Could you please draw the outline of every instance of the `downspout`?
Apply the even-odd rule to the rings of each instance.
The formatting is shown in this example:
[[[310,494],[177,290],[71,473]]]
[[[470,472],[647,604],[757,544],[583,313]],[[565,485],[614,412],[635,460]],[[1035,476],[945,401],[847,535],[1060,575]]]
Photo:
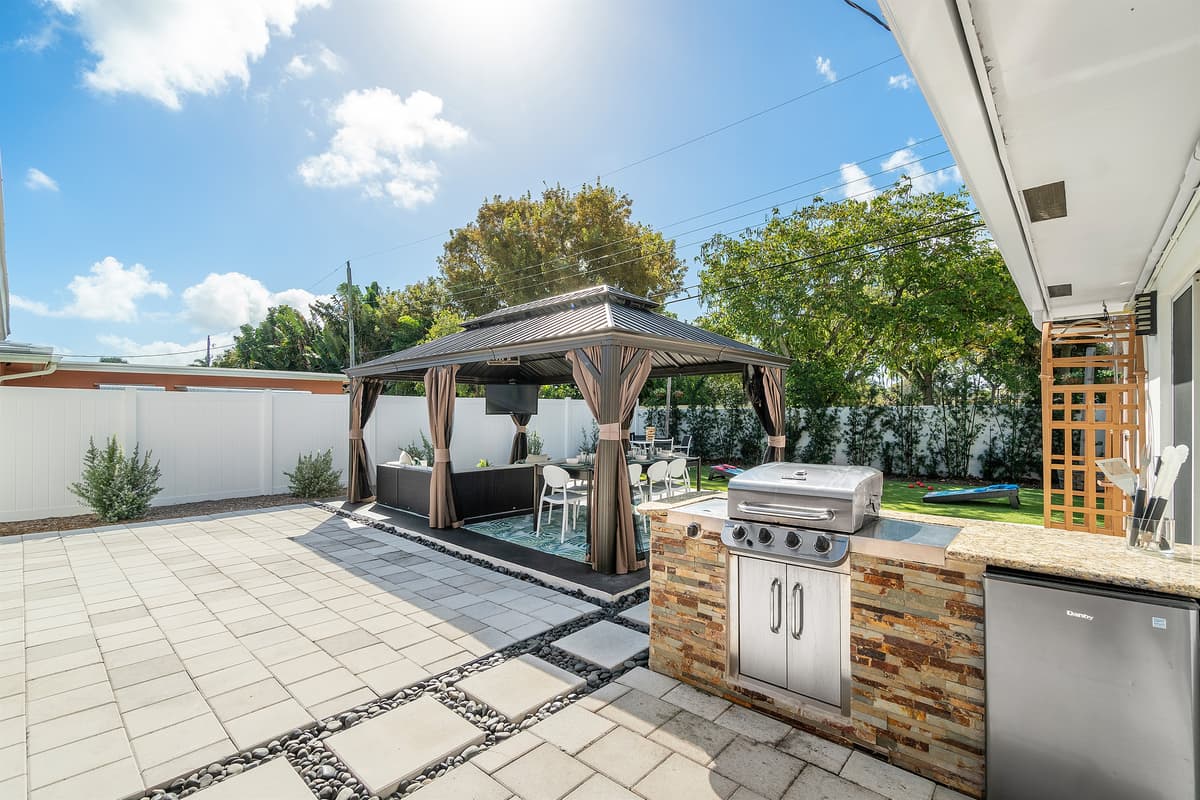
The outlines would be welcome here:
[[[48,375],[56,371],[60,359],[53,358],[47,361],[42,369],[30,372],[23,372],[0,375],[0,384],[8,381],[38,377]]]
[[[1152,284],[1172,248],[1185,219],[1185,215],[1189,218],[1196,212],[1197,201],[1200,196],[1200,142],[1199,140],[1187,162],[1179,190],[1135,284],[1135,292],[1140,292]]]

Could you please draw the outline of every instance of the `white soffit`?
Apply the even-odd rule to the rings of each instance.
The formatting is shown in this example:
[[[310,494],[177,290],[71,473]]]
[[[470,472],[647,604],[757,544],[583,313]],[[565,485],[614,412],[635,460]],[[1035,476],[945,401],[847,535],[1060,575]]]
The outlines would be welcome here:
[[[1200,2],[1192,0],[1117,3],[1082,0],[884,0],[883,7],[956,156],[970,188],[1032,312],[1062,318],[1099,312],[1103,302],[1115,311],[1129,300],[1177,200],[1200,135]],[[966,47],[974,79],[988,84],[986,94],[975,101],[986,109],[990,133],[971,123],[962,93],[951,88],[952,57],[962,58]],[[1067,217],[1030,223],[1021,190],[1065,181]],[[1032,289],[1071,283],[1070,297],[1036,297]],[[995,144],[995,154],[983,157],[985,138]],[[1004,172],[1003,183],[989,173]],[[1019,219],[1008,219],[1015,206]]]

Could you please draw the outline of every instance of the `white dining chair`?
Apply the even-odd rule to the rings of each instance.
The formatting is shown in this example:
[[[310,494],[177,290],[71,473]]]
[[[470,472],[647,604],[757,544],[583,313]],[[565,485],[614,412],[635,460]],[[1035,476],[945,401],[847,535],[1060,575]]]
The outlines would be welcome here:
[[[662,485],[660,497],[671,495],[671,485],[668,473],[669,469],[669,465],[667,461],[663,460],[650,464],[646,471],[647,483],[647,495],[651,500],[655,499],[655,488],[656,484]]]
[[[586,503],[586,493],[573,490],[568,487],[570,477],[566,470],[552,464],[547,464],[542,469],[543,487],[537,511],[538,517],[534,535],[540,535],[542,520],[542,508],[549,504],[548,518],[552,513],[553,507],[557,505],[562,507],[562,524],[560,536],[560,544],[565,542],[565,535],[568,510],[572,516],[572,530],[574,530],[577,519],[577,509],[580,504]]]
[[[677,458],[668,462],[668,473],[667,477],[670,493],[673,495],[676,488],[682,488],[685,492],[690,484],[687,467],[687,462],[686,458]]]
[[[641,478],[642,476],[642,468],[640,464],[634,463],[627,465],[631,489],[636,489],[639,502],[645,502],[645,494]]]

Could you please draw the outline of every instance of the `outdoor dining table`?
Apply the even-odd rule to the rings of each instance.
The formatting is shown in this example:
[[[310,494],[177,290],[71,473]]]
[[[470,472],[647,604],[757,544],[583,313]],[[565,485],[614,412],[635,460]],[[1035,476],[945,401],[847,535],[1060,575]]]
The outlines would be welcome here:
[[[534,463],[533,498],[534,512],[539,511],[540,488],[538,479],[545,464],[552,464],[563,469],[574,478],[582,478],[585,483],[587,496],[590,497],[591,482],[594,469],[594,462],[584,463],[571,463],[564,459],[558,459]],[[699,456],[690,456],[682,454],[674,454],[667,456],[650,456],[642,457],[629,453],[626,457],[627,464],[638,464],[644,468],[658,461],[669,461],[679,458],[685,458],[689,468],[694,464],[696,469],[695,486],[696,491],[700,491],[700,476],[701,468]]]

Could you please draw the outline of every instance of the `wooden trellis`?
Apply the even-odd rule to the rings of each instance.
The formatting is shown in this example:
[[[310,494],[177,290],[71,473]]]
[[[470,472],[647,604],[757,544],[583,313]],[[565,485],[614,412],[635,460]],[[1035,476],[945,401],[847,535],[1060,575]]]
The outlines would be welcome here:
[[[1121,535],[1121,515],[1130,512],[1130,503],[1122,491],[1107,481],[1096,463],[1100,459],[1124,456],[1135,470],[1144,469],[1140,456],[1145,438],[1145,370],[1141,338],[1135,334],[1132,315],[1120,315],[1101,320],[1044,323],[1041,356],[1044,487],[1045,492],[1044,523],[1046,527]]]

